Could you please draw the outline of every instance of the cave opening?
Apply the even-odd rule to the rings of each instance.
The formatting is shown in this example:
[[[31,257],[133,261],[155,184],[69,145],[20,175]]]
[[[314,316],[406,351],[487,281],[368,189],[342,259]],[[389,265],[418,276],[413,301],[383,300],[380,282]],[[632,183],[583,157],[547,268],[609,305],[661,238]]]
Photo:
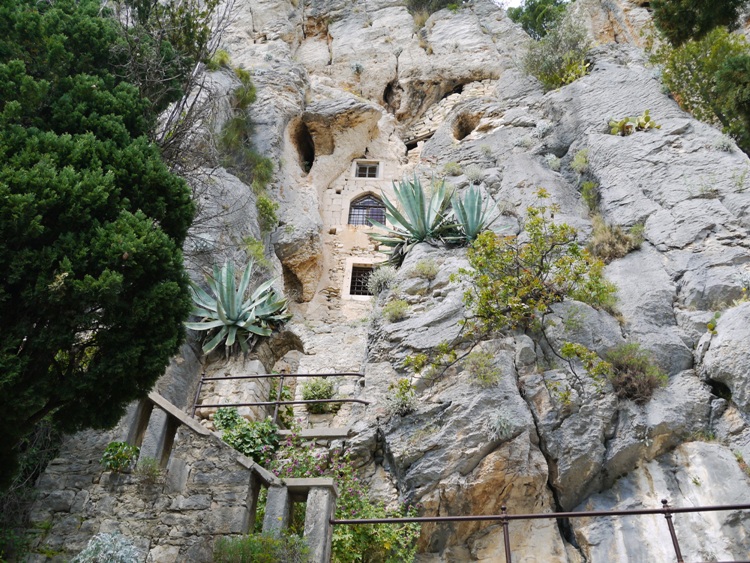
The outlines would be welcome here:
[[[310,172],[314,163],[316,154],[315,149],[315,144],[311,133],[306,123],[300,120],[296,124],[292,132],[292,140],[297,150],[300,166],[306,174]]]
[[[472,133],[479,123],[480,116],[475,114],[460,114],[453,123],[453,134],[455,139],[460,141]]]

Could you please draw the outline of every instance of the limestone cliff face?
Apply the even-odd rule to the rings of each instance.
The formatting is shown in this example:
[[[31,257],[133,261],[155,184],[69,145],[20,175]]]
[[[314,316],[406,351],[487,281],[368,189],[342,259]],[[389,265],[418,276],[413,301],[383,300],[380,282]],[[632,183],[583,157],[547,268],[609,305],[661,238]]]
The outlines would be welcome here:
[[[225,42],[233,63],[250,71],[259,93],[254,108],[258,147],[278,165],[271,192],[281,205],[281,225],[271,237],[275,268],[298,303],[291,331],[299,343],[293,365],[300,371],[363,370],[365,383],[340,389],[343,394],[372,400],[369,408],[347,407],[326,424],[352,427],[351,443],[380,498],[418,501],[429,515],[493,514],[505,504],[512,513],[654,507],[665,497],[676,507],[732,503],[750,499],[750,482],[734,456],[750,460],[749,304],[735,302],[744,296],[738,276],[750,269],[750,160],[738,150],[718,151],[719,131],[688,116],[666,94],[641,49],[650,17],[642,1],[578,0],[574,6],[595,40],[589,75],[549,94],[517,68],[528,37],[490,0],[471,0],[455,13],[442,9],[417,30],[402,0],[236,0],[237,17]],[[571,162],[582,149],[588,151],[588,178],[600,185],[600,208],[605,221],[625,227],[644,225],[643,247],[608,265],[606,277],[617,285],[619,318],[576,302],[557,305],[547,343],[518,334],[482,343],[499,375],[498,385],[480,389],[468,368],[454,367],[437,384],[418,386],[419,406],[411,416],[388,416],[383,406],[389,384],[404,376],[403,358],[456,337],[464,310],[461,285],[449,277],[467,262],[463,251],[417,246],[398,273],[399,287],[379,296],[368,325],[361,324],[370,304],[348,295],[353,265],[368,265],[382,259],[361,226],[350,225],[350,203],[365,194],[378,194],[404,175],[439,176],[447,162],[478,167],[481,188],[505,213],[494,229],[518,232],[518,217],[535,200],[534,187],[544,186],[560,209],[555,218],[575,226],[585,241],[592,228]],[[671,545],[663,518],[632,521],[571,520],[562,526],[546,521],[511,524],[514,561],[669,561]],[[601,353],[624,341],[637,342],[652,353],[670,380],[643,406],[586,387],[563,409],[546,384],[568,377],[549,349],[568,339]],[[747,559],[750,548],[746,515],[717,513],[675,518],[686,560]],[[503,561],[501,527],[468,522],[457,526],[424,525],[420,542],[421,562]],[[621,137],[608,135],[608,119],[640,114],[648,108],[662,129]],[[396,293],[410,304],[407,319],[389,324],[378,311]],[[439,275],[430,282],[410,274],[424,258],[439,264]],[[254,218],[224,226],[228,241],[255,230]],[[221,183],[230,203],[240,198],[230,178]],[[459,190],[469,185],[466,174],[447,178]],[[377,167],[373,177],[359,177],[359,164]],[[173,403],[188,404],[188,388]],[[715,438],[711,443],[693,441],[696,436]]]

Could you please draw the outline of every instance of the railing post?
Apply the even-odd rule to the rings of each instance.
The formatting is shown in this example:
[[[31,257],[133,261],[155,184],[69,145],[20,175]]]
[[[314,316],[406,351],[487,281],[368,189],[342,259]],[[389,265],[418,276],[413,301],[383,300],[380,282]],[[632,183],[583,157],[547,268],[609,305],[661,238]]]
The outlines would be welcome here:
[[[503,529],[504,542],[505,554],[505,559],[506,563],[512,563],[509,533],[509,522],[507,518],[507,508],[505,505],[501,505],[501,514],[504,518],[501,520]]]
[[[201,378],[198,385],[195,396],[191,416],[194,417],[197,409],[197,403],[199,399],[202,388],[203,383],[205,376],[205,372],[201,373]]]
[[[284,383],[284,375],[285,374],[281,373],[279,379],[279,386],[277,394],[276,403],[274,408],[273,421],[274,424],[277,424],[278,418],[279,406],[279,402],[282,398],[283,387]]]
[[[663,507],[664,514],[667,522],[673,545],[676,555],[677,559],[677,563],[684,563],[684,560],[682,556],[677,537],[675,531],[672,519],[672,514],[669,509],[668,500],[664,498],[661,502]]]

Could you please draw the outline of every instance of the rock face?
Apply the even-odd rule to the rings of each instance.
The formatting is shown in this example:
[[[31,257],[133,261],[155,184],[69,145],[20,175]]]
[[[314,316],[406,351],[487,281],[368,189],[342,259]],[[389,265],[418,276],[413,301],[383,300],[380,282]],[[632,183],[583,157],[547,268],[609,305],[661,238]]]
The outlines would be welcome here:
[[[348,444],[370,482],[373,498],[393,504],[398,499],[421,503],[427,515],[497,514],[506,505],[510,514],[645,507],[710,505],[743,502],[750,492],[743,459],[750,460],[749,307],[739,276],[750,269],[750,161],[741,151],[718,151],[719,130],[690,118],[666,93],[640,46],[649,17],[644,1],[578,0],[572,7],[597,41],[588,75],[548,94],[516,65],[529,38],[492,1],[475,0],[432,14],[419,30],[401,0],[267,0],[237,3],[237,16],[225,40],[233,63],[251,72],[259,97],[253,107],[257,148],[276,163],[269,192],[279,204],[280,226],[265,240],[269,265],[297,305],[285,344],[265,344],[266,369],[293,349],[284,361],[310,373],[363,370],[364,376],[338,385],[339,395],[367,400],[370,405],[349,405],[323,420],[295,411],[306,424],[351,428]],[[369,267],[383,258],[366,235],[369,225],[354,224],[349,215],[356,197],[388,195],[391,181],[409,175],[443,178],[457,191],[475,183],[501,213],[492,230],[509,236],[520,233],[527,207],[537,203],[536,187],[544,186],[556,208],[554,220],[574,226],[582,243],[592,237],[592,220],[580,189],[585,180],[598,185],[598,212],[608,224],[643,229],[643,245],[606,266],[606,278],[617,286],[616,312],[610,313],[570,300],[556,305],[547,317],[546,338],[535,332],[495,334],[444,372],[414,375],[403,360],[447,343],[468,354],[461,322],[469,315],[462,297],[467,285],[451,275],[468,266],[465,249],[419,244],[408,254],[391,287],[372,300],[353,291],[353,267]],[[663,561],[674,557],[662,515],[652,517],[512,522],[513,561],[578,562]],[[54,538],[71,537],[70,554],[96,532],[117,528],[117,510],[132,510],[103,489],[98,470],[78,467],[70,460],[53,464],[39,485],[45,493],[35,509],[35,520],[53,519]],[[639,343],[669,378],[645,405],[618,398],[609,382],[596,386],[582,367],[562,361],[558,350],[565,341],[580,343],[601,355],[624,343]],[[251,188],[222,170],[206,206],[230,205],[226,220],[195,233],[194,272],[241,252],[236,244],[247,237],[262,238],[254,210],[242,212],[243,198],[255,203]],[[750,527],[744,512],[675,516],[677,534],[687,560],[747,559]],[[420,562],[503,561],[502,529],[498,523],[424,524],[419,542]],[[185,516],[238,505],[229,495],[210,499],[211,510],[201,508],[204,499],[173,496],[148,505],[147,521],[159,522],[157,531],[123,530],[142,537],[155,562],[190,556],[174,523],[185,518],[189,531],[199,524]],[[160,392],[181,408],[190,404],[199,369],[197,353],[188,348],[159,385]],[[647,109],[662,128],[623,137],[608,134],[608,120],[641,114]],[[388,410],[389,385],[409,377],[418,395],[414,412],[401,416]],[[219,401],[268,395],[265,387],[247,395],[222,383],[209,390]],[[72,438],[66,452],[103,446],[109,437]],[[406,318],[388,321],[382,309],[393,299],[406,301]],[[195,539],[195,549],[207,554],[210,541]],[[434,277],[418,273],[425,264],[436,267]],[[90,515],[92,524],[77,525],[78,514]],[[234,532],[230,518],[217,534]],[[215,79],[228,92],[229,78]],[[246,368],[225,366],[234,376]],[[585,159],[585,170],[571,165]]]

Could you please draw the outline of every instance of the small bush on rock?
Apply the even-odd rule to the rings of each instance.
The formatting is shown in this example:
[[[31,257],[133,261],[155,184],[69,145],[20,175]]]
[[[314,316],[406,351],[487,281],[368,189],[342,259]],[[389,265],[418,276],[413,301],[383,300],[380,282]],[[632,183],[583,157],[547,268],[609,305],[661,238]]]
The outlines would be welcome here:
[[[218,563],[309,563],[309,548],[303,538],[293,534],[264,532],[240,537],[226,537],[217,539],[215,544],[213,562]]]
[[[591,239],[586,247],[593,255],[602,259],[606,264],[613,260],[624,256],[633,250],[640,248],[643,241],[643,226],[639,224],[632,228],[629,232],[625,232],[620,226],[609,224],[599,215],[594,215],[592,218],[593,229]]]
[[[397,299],[391,301],[384,306],[382,310],[384,318],[389,322],[397,322],[407,318],[408,304],[405,300]]]
[[[497,385],[500,377],[500,372],[494,363],[494,357],[492,353],[488,352],[477,351],[470,354],[463,361],[463,366],[473,377],[478,385],[485,388]]]
[[[232,407],[220,407],[214,415],[213,422],[217,430],[230,430],[246,420],[241,416],[236,408]]]
[[[571,167],[575,172],[579,174],[583,174],[588,171],[589,167],[588,149],[584,149],[577,151],[571,163]]]
[[[335,396],[335,388],[333,380],[322,378],[313,378],[302,384],[302,394],[303,400],[318,400],[333,399]],[[308,411],[312,414],[324,414],[338,411],[340,407],[340,403],[314,403],[306,405]]]
[[[141,483],[148,484],[155,484],[161,482],[164,476],[164,473],[158,461],[151,457],[145,457],[140,459],[135,470],[135,475]]]
[[[637,131],[647,131],[651,129],[660,129],[661,125],[656,124],[650,115],[650,110],[646,109],[640,116],[626,117],[619,120],[613,119],[609,120],[610,133],[614,135],[627,136],[632,134]]]
[[[619,398],[631,399],[638,404],[643,404],[649,400],[655,390],[665,385],[668,377],[654,364],[650,355],[647,351],[641,349],[637,343],[629,343],[617,347],[611,350],[604,356],[612,367],[612,373],[609,378]]]
[[[553,28],[557,25],[565,12],[567,3],[566,0],[524,0],[523,5],[516,7],[511,7],[507,9],[507,15],[513,21],[521,25],[524,30],[534,39],[538,40],[545,36]]]
[[[598,208],[600,196],[598,183],[590,181],[584,181],[581,185],[581,196],[586,203],[590,213],[594,213]]]
[[[457,163],[452,161],[444,164],[443,168],[443,172],[447,175],[452,176],[458,176],[462,174],[462,170],[461,166]]]
[[[507,418],[504,412],[500,410],[496,410],[489,418],[485,420],[484,426],[484,430],[491,442],[500,441],[505,441],[511,437],[514,429],[512,424]]]
[[[383,291],[390,288],[395,284],[396,270],[393,266],[385,265],[381,265],[372,271],[368,279],[367,286],[369,293],[374,296],[378,295]]]
[[[525,72],[537,78],[546,90],[551,90],[570,83],[586,74],[589,66],[586,60],[586,55],[589,49],[589,42],[586,31],[581,23],[567,16],[545,36],[539,41],[530,43],[521,63]]]
[[[411,413],[416,409],[417,403],[415,390],[408,379],[402,378],[396,383],[391,383],[388,388],[388,393],[385,400],[386,409],[389,413],[401,416],[405,416]]]
[[[431,259],[422,259],[416,263],[411,273],[411,277],[415,277],[423,279],[429,282],[433,281],[437,276],[439,272],[439,268],[436,262]]]

